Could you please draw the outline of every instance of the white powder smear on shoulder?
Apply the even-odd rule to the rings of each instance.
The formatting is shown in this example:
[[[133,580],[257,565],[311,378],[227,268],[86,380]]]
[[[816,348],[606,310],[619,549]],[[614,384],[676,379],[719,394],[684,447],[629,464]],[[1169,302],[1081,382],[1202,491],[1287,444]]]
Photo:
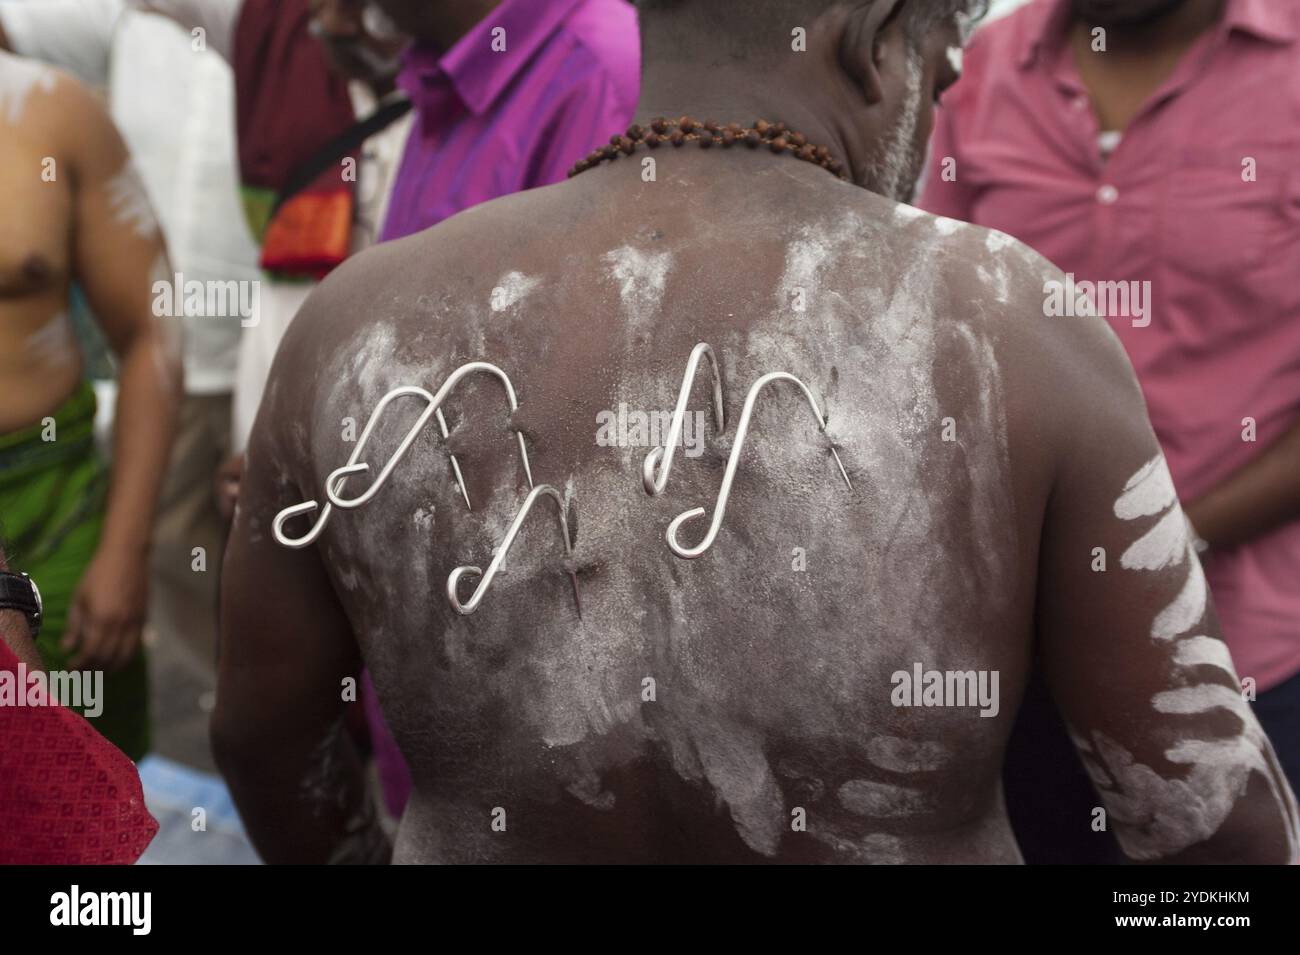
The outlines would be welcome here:
[[[527,276],[517,271],[512,271],[502,276],[492,291],[490,298],[490,308],[495,313],[506,311],[519,303],[540,284],[540,279]]]
[[[985,244],[987,251],[993,254],[999,253],[1012,246],[1017,240],[1013,237],[1003,232],[996,230],[989,230],[985,238]]]
[[[898,203],[893,210],[893,218],[896,223],[902,223],[911,222],[924,217],[928,214],[925,211],[913,205],[906,203]]]
[[[793,296],[797,293],[802,295],[805,301],[818,299],[821,284],[820,273],[831,258],[831,250],[825,241],[805,230],[805,235],[787,245],[784,273],[778,288],[780,300],[778,307],[783,309],[789,306]]]
[[[947,217],[935,217],[934,223],[934,227],[939,234],[946,236],[952,235],[965,227],[965,224],[958,220]]]
[[[0,119],[11,125],[16,125],[22,120],[28,98],[36,90],[46,93],[53,92],[57,81],[56,74],[49,68],[35,61],[7,55],[0,51]]]
[[[672,266],[672,253],[649,253],[626,245],[603,255],[603,260],[607,266],[609,277],[618,284],[620,298],[626,315],[633,327],[640,326],[652,320],[662,307],[667,276]]]

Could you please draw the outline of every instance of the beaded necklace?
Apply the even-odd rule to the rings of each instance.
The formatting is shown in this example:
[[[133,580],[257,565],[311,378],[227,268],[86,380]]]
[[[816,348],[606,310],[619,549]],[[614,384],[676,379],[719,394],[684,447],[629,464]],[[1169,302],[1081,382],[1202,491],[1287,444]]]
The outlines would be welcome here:
[[[571,178],[606,161],[632,154],[639,145],[652,150],[665,143],[677,147],[694,142],[705,150],[717,145],[725,149],[740,143],[754,150],[765,144],[773,153],[790,155],[797,159],[819,165],[842,180],[847,180],[842,162],[834,158],[826,147],[813,145],[800,133],[788,129],[783,122],[771,123],[761,119],[748,128],[735,123],[721,125],[712,120],[701,122],[688,116],[675,120],[657,118],[651,121],[648,129],[638,125],[631,126],[625,134],[612,136],[609,144],[596,149],[575,164],[567,175]]]

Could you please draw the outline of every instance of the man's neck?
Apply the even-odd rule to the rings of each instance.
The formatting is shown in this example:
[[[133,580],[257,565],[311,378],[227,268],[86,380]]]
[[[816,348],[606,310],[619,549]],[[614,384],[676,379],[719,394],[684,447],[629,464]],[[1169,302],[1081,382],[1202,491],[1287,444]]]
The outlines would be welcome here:
[[[1101,129],[1115,131],[1124,130],[1141,111],[1150,98],[1172,75],[1197,38],[1216,23],[1223,11],[1224,0],[1187,0],[1165,16],[1142,24],[1106,28],[1104,52],[1093,46],[1092,26],[1079,19],[1072,25],[1071,44],[1083,83],[1089,92]]]
[[[428,43],[444,52],[452,48],[457,42],[501,4],[502,0],[441,0],[441,2],[429,3],[420,28],[415,35],[418,40]]]
[[[1148,54],[1185,49],[1198,37],[1221,19],[1227,0],[1185,0],[1164,15],[1139,23],[1113,25],[1106,27],[1107,52],[1125,54]],[[1076,27],[1090,30],[1096,26],[1076,17]]]
[[[828,121],[808,106],[817,100],[770,89],[772,85],[751,72],[717,65],[702,69],[677,63],[647,64],[644,71],[636,121],[644,125],[657,116],[673,120],[686,116],[702,121],[711,119],[723,124],[734,122],[746,127],[759,119],[785,123],[788,128],[803,134],[812,145],[827,147],[834,157],[847,162],[849,158],[844,139],[834,121]]]

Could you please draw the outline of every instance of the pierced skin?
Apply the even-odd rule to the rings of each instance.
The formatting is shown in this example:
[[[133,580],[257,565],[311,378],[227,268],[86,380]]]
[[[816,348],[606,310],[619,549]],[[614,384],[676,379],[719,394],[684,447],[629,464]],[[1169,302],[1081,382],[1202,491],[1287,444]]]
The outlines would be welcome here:
[[[1153,616],[1177,598],[1182,578],[1117,570],[1134,531],[1111,510],[1125,480],[1159,452],[1124,353],[1101,319],[1051,320],[1043,316],[1043,283],[1063,278],[1040,258],[1008,239],[898,205],[766,150],[658,150],[656,182],[642,181],[642,157],[605,164],[567,183],[482,205],[420,235],[373,249],[335,271],[307,304],[284,340],[259,417],[223,581],[223,656],[213,743],[254,841],[269,860],[325,861],[353,842],[367,810],[354,756],[335,727],[344,706],[340,686],[366,663],[414,781],[392,854],[400,862],[1018,862],[998,787],[1003,751],[1034,653],[1043,653],[1076,732],[1106,731],[1140,761],[1173,778],[1189,768],[1159,760],[1178,740],[1214,738],[1197,715],[1153,711],[1154,693],[1178,688],[1172,645],[1150,641]],[[461,618],[442,596],[448,572],[493,552],[526,493],[497,390],[472,382],[447,406],[451,440],[426,432],[370,505],[333,518],[314,548],[286,552],[269,534],[276,512],[321,494],[323,478],[347,459],[343,419],[363,421],[384,393],[404,383],[432,387],[466,360],[494,361],[513,378],[535,478],[572,496],[575,554],[566,562],[552,522],[528,522],[478,613]],[[724,121],[770,113],[836,151],[863,184],[908,74],[899,37],[871,33],[875,7],[832,9],[808,36],[857,17],[861,41],[790,61],[783,85],[679,62],[647,63],[642,106],[680,105]],[[643,412],[672,409],[687,357],[700,340],[715,348],[726,385],[726,419],[735,422],[749,384],[773,370],[797,375],[817,395],[854,488],[846,489],[801,395],[773,390],[758,407],[724,522],[710,552],[691,562],[673,557],[662,536],[676,514],[715,502],[733,435],[706,430],[704,455],[678,460],[662,495],[645,495],[641,468],[649,448],[597,445],[598,416],[624,404]],[[1205,859],[1272,862],[1285,856],[1285,806],[1255,777],[1221,826],[1192,849]],[[976,708],[894,708],[890,675],[919,663],[933,670],[998,670],[1002,695],[997,717],[981,719]],[[920,86],[941,86],[954,29],[933,35]],[[377,466],[410,424],[395,414],[373,438]],[[459,457],[475,509],[467,512],[450,479],[448,450]],[[1112,553],[1115,573],[1092,574],[1092,547]],[[707,409],[709,386],[697,380],[689,407]],[[574,611],[568,570],[582,584],[583,618]],[[922,106],[915,137],[923,142],[932,114]],[[1217,638],[1211,610],[1199,632]]]
[[[1185,770],[1158,761],[1186,717],[1151,713],[1152,694],[1174,686],[1168,648],[1148,639],[1154,613],[1174,599],[1182,579],[1089,570],[1092,546],[1106,546],[1117,562],[1132,533],[1111,511],[1126,479],[1158,452],[1127,362],[1101,320],[1052,321],[1042,315],[1042,282],[1058,276],[1033,253],[839,183],[820,169],[759,154],[706,155],[666,153],[657,183],[642,183],[636,163],[613,163],[564,184],[484,205],[429,232],[368,252],[330,277],[288,333],[259,418],[224,578],[222,678],[213,740],[256,843],[270,859],[325,860],[341,841],[343,820],[363,815],[358,775],[340,775],[334,795],[306,814],[300,782],[342,708],[339,685],[365,661],[415,781],[393,856],[399,861],[1019,861],[997,786],[1002,754],[1033,652],[1043,652],[1075,730],[1102,729],[1173,776]],[[494,390],[472,382],[447,409],[475,512],[466,512],[450,480],[446,451],[431,429],[371,505],[334,518],[315,548],[287,552],[268,533],[277,510],[319,494],[323,477],[346,459],[341,419],[363,419],[386,390],[407,382],[433,387],[464,360],[496,361],[514,379],[536,480],[572,490],[583,617],[579,622],[553,521],[529,522],[478,614],[458,618],[441,594],[449,570],[492,552],[525,492]],[[673,515],[714,501],[730,443],[708,431],[704,456],[678,461],[664,494],[651,499],[640,485],[645,448],[598,447],[596,415],[623,402],[647,410],[671,409],[687,356],[698,341],[710,341],[722,363],[730,421],[752,380],[773,369],[797,374],[823,401],[855,490],[847,491],[799,395],[774,394],[758,409],[723,528],[708,555],[688,563],[672,557],[662,538]],[[889,674],[918,662],[935,669],[998,669],[1003,695],[999,714],[891,707]],[[1264,787],[1251,786],[1199,854],[1225,860],[1279,860],[1285,821]],[[628,245],[668,260],[661,299],[642,301],[603,257]],[[506,314],[490,307],[497,279],[514,271],[538,281]],[[377,463],[409,425],[397,416],[375,435]],[[807,310],[792,313],[789,292],[802,282]],[[1001,258],[1005,289],[981,280]],[[697,382],[690,407],[707,408],[709,386]],[[806,549],[807,571],[792,571],[792,549]],[[942,441],[943,417],[954,419],[957,441]],[[506,810],[506,831],[491,830],[495,808]],[[791,827],[796,809],[806,811],[806,832]],[[1199,632],[1217,637],[1211,610]]]

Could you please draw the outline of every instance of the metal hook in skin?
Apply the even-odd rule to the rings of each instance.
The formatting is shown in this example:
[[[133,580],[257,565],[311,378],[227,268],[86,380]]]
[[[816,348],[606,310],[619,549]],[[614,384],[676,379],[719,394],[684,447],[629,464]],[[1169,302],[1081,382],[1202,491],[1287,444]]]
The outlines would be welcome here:
[[[652,449],[647,455],[643,463],[643,485],[648,495],[656,496],[664,490],[670,473],[677,444],[680,437],[690,395],[701,358],[707,357],[711,368],[713,380],[713,406],[715,423],[718,433],[725,431],[725,409],[721,376],[715,355],[709,344],[701,342],[694,347],[688,361],[667,437],[665,446]]]
[[[368,488],[356,498],[346,499],[341,496],[341,484],[336,483],[337,479],[370,470],[368,464],[357,462],[355,453],[347,465],[332,472],[326,480],[326,494],[332,504],[345,509],[356,508],[368,502],[378,493],[427,421],[430,414],[439,411],[449,395],[465,377],[480,372],[486,372],[498,378],[505,388],[511,412],[518,411],[517,397],[509,377],[497,366],[484,362],[470,362],[459,367],[448,377],[439,390],[430,400],[430,406],[421,416]],[[358,444],[364,445],[376,421],[390,398],[404,390],[399,388],[385,397],[375,409]],[[522,434],[515,431],[522,463],[529,486],[534,486],[525,443]],[[442,424],[445,432],[445,420]]]
[[[327,503],[324,511],[306,534],[299,538],[290,538],[283,532],[283,525],[289,520],[299,515],[309,513],[319,508],[319,503],[314,499],[284,509],[277,514],[274,520],[272,529],[275,540],[283,546],[293,549],[305,548],[315,542],[328,520],[332,507]]]
[[[572,540],[570,536],[564,498],[552,485],[541,485],[532,489],[516,515],[501,544],[496,550],[486,573],[476,566],[460,566],[453,570],[447,579],[446,592],[449,600],[455,610],[462,615],[470,615],[478,609],[536,500],[543,495],[551,498],[556,504],[566,557],[572,557]],[[460,580],[467,575],[482,577],[469,600],[462,604],[457,593]],[[569,570],[579,618],[582,614],[582,607],[576,572]]]
[[[468,510],[472,511],[472,507],[463,475],[455,454],[449,454],[451,464],[457,485],[461,492]],[[440,407],[435,414],[444,442],[450,439],[449,427]]]
[[[330,519],[336,498],[348,476],[366,469],[367,465],[357,465],[356,462],[366,445],[377,421],[389,404],[399,398],[409,396],[422,398],[427,405],[393,457],[393,462],[399,459],[436,409],[433,395],[419,386],[404,386],[387,393],[377,406],[350,456],[347,465],[331,473],[326,479],[327,503],[321,509],[318,501],[312,500],[283,509],[275,517],[272,528],[274,539],[283,546],[294,549],[304,548],[314,543]],[[312,527],[304,536],[290,539],[283,531],[284,524],[291,518],[320,509],[320,513]]]
[[[450,453],[450,461],[456,483],[466,504],[468,510],[473,511],[463,474],[456,456]],[[369,468],[368,464],[350,464],[333,472],[329,475],[339,481],[337,486],[341,489],[343,481],[352,474],[366,472]],[[444,442],[450,438],[449,429],[441,408],[437,408],[435,414]],[[362,442],[366,441],[370,424],[376,419],[380,410],[389,398],[396,396],[396,392],[390,392],[372,414],[371,421],[363,433]],[[423,414],[408,435],[412,439],[424,426],[428,418]],[[332,503],[336,503],[345,508],[359,506],[359,503],[341,503],[326,491]],[[405,447],[400,447],[392,460],[396,461],[405,451]],[[429,402],[433,403],[434,397],[420,389]]]
[[[678,533],[683,524],[705,515],[705,508],[697,507],[678,515],[667,528],[666,536],[669,546],[677,556],[686,559],[694,559],[706,552],[713,543],[720,528],[757,398],[764,387],[777,380],[791,381],[801,389],[808,401],[821,429],[825,433],[827,422],[811,391],[801,380],[785,372],[774,372],[759,378],[749,390],[738,425],[731,453],[728,460],[710,527],[702,541],[693,547],[683,547],[678,540]],[[830,449],[846,484],[852,491],[852,485],[833,444]]]
[[[432,415],[437,417],[444,440],[450,436],[441,406],[451,391],[468,375],[481,371],[493,374],[503,383],[512,413],[518,409],[517,397],[508,376],[496,366],[486,362],[472,362],[461,366],[444,383],[436,396],[417,386],[401,386],[385,395],[372,413],[346,465],[330,473],[325,482],[327,502],[322,509],[315,499],[286,508],[277,515],[273,523],[273,536],[282,546],[297,549],[309,546],[317,539],[331,516],[333,505],[347,509],[358,507],[372,499],[378,492]],[[371,486],[356,499],[342,498],[343,486],[349,476],[369,471],[369,464],[357,462],[379,418],[391,401],[404,396],[415,396],[425,400],[426,407]],[[283,531],[284,523],[295,517],[319,509],[320,513],[312,528],[300,538],[290,538]],[[533,480],[523,435],[516,430],[517,442],[526,477],[531,489]],[[456,479],[467,506],[471,506],[462,472],[456,457],[452,454],[451,462]]]

